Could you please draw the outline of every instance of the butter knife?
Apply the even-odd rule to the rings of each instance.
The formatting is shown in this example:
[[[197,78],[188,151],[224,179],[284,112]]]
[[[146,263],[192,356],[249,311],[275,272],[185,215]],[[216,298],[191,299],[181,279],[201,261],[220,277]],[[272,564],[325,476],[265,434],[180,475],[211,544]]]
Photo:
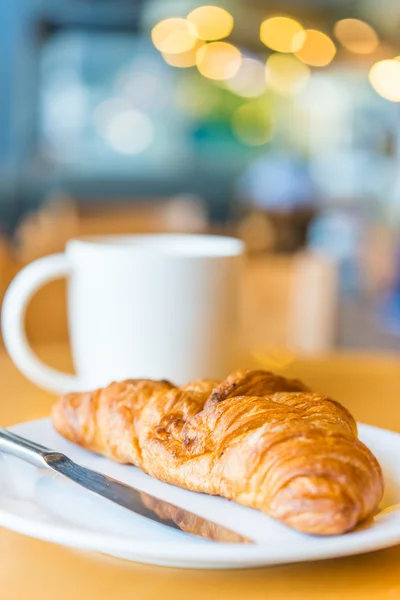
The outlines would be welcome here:
[[[184,531],[190,534],[226,543],[253,543],[249,539],[231,530],[197,515],[187,510],[176,506],[114,479],[108,476],[79,465],[63,454],[22,437],[7,430],[0,428],[0,451],[10,454],[31,464],[38,468],[47,468],[69,479],[93,493],[103,497],[112,502],[143,517],[170,527]]]

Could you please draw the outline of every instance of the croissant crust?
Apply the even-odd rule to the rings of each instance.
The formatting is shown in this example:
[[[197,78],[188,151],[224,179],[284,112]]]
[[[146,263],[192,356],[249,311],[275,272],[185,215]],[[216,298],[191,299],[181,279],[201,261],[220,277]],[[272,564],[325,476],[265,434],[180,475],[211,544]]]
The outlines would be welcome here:
[[[136,465],[156,478],[187,489],[222,496],[261,511],[302,532],[321,535],[341,534],[352,529],[360,522],[373,514],[383,494],[383,478],[380,466],[371,451],[358,439],[356,423],[351,414],[340,404],[320,394],[311,392],[299,381],[286,379],[265,371],[240,370],[232,374],[224,381],[198,380],[178,388],[168,381],[126,380],[92,392],[67,394],[59,399],[53,408],[52,419],[57,431],[71,441],[118,462]]]

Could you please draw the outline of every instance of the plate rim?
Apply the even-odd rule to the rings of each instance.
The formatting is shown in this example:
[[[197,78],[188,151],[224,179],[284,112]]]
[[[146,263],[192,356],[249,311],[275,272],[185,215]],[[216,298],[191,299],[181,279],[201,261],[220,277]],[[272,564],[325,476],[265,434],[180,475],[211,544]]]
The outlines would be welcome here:
[[[69,529],[41,521],[37,521],[32,517],[17,515],[0,506],[0,526],[27,536],[65,546],[94,551],[124,557],[129,560],[135,560],[162,564],[171,561],[178,562],[179,566],[193,568],[193,560],[202,568],[210,568],[210,564],[225,568],[243,566],[269,565],[330,559],[366,553],[394,546],[400,543],[400,519],[395,530],[391,527],[379,534],[378,539],[371,538],[370,530],[360,531],[343,544],[343,536],[323,538],[325,543],[315,547],[307,548],[304,553],[300,553],[298,547],[279,546],[275,545],[272,555],[270,543],[262,543],[242,545],[230,543],[217,543],[195,544],[191,542],[168,540],[131,540],[107,533],[81,532],[79,526],[74,525]],[[361,429],[386,435],[395,436],[400,438],[400,434],[394,431],[360,423]],[[17,433],[25,426],[49,422],[49,417],[26,421],[14,425],[8,428]]]

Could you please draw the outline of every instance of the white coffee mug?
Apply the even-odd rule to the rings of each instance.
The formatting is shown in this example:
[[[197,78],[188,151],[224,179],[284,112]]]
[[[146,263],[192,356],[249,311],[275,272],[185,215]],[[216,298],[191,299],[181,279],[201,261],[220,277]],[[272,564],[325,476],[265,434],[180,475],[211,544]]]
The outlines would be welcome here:
[[[217,236],[152,234],[146,235],[118,236],[72,240],[67,245],[65,253],[52,255],[35,261],[23,269],[12,282],[4,299],[2,314],[2,331],[5,345],[12,359],[24,375],[43,388],[60,393],[75,390],[90,389],[127,378],[167,379],[179,384],[201,377],[217,378],[226,376],[234,364],[237,348],[238,308],[241,262],[244,246],[238,239]],[[35,356],[27,341],[24,325],[24,313],[30,298],[46,282],[61,277],[68,277],[68,307],[70,339],[76,375],[61,373],[45,365]]]

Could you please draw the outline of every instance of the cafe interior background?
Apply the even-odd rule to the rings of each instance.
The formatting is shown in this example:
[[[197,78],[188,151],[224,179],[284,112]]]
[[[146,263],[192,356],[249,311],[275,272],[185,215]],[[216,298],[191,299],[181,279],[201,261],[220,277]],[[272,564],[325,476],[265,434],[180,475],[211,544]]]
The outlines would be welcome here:
[[[243,282],[243,342],[263,364],[278,368],[298,353],[318,354],[337,350],[400,351],[400,252],[398,231],[400,218],[400,3],[396,0],[213,0],[212,5],[195,0],[9,0],[0,4],[0,224],[0,292],[4,293],[11,279],[24,265],[41,256],[62,251],[69,238],[90,234],[165,232],[212,233],[242,237],[248,246]],[[27,312],[28,335],[34,344],[66,342],[67,334],[64,282],[54,282],[37,294]]]

